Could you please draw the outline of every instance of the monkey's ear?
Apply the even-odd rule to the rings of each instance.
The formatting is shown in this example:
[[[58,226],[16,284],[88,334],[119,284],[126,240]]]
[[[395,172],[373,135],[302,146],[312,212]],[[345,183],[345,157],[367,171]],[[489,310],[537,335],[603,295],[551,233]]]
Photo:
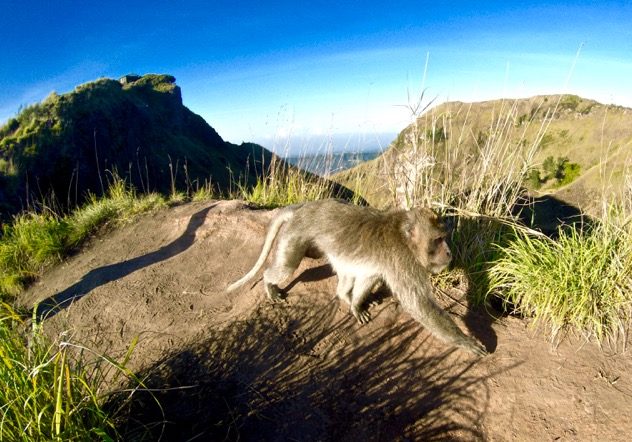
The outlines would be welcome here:
[[[406,212],[406,217],[402,225],[402,229],[404,236],[406,240],[415,242],[420,238],[421,232],[419,231],[420,227],[414,210],[410,210]]]

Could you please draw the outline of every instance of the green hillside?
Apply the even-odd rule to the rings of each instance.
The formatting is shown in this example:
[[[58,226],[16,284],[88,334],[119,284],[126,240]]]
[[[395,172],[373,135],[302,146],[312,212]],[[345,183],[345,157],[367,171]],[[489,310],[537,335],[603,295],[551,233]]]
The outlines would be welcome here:
[[[231,170],[236,181],[244,173],[252,184],[263,160],[269,165],[272,154],[259,145],[246,143],[239,146],[226,142],[198,115],[183,106],[180,89],[171,75],[129,76],[118,80],[102,79],[79,86],[72,92],[61,95],[53,93],[41,103],[23,109],[0,129],[0,216],[14,213],[34,201],[42,201],[53,195],[58,204],[72,206],[82,203],[89,192],[99,195],[107,188],[110,172],[114,171],[138,189],[144,191],[169,192],[174,184],[180,189],[195,187],[210,181],[221,191],[231,184]]]
[[[623,187],[624,169],[632,151],[632,109],[600,103],[572,95],[552,95],[513,100],[498,100],[474,103],[450,102],[439,105],[422,114],[399,134],[385,153],[376,159],[334,177],[342,184],[349,184],[358,174],[368,181],[362,187],[367,190],[366,199],[376,204],[383,204],[391,198],[393,187],[389,179],[392,175],[394,166],[400,164],[402,153],[416,149],[417,156],[426,155],[434,170],[433,179],[440,183],[450,179],[469,180],[470,165],[481,160],[483,153],[490,144],[507,146],[509,152],[521,151],[517,156],[530,168],[529,172],[536,178],[526,182],[532,194],[552,193],[560,198],[588,210],[598,194],[604,192],[620,192]],[[557,178],[546,170],[552,162],[559,165]],[[447,169],[450,176],[444,176]]]

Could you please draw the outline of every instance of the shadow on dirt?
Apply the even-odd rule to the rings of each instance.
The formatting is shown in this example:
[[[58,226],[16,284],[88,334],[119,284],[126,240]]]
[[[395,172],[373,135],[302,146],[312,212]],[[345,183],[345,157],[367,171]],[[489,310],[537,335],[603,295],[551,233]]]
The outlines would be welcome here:
[[[534,197],[525,196],[523,203],[515,205],[512,211],[526,226],[539,231],[550,237],[556,237],[559,233],[559,229],[569,226],[581,228],[590,228],[594,222],[577,207],[567,203],[559,199],[552,195],[542,195],[544,196]]]
[[[325,264],[318,266],[309,268],[305,270],[299,275],[295,278],[284,288],[284,292],[288,292],[299,283],[304,283],[324,280],[334,275],[333,269],[330,264]]]
[[[463,318],[465,324],[469,332],[484,344],[489,353],[493,353],[497,346],[497,337],[492,327],[494,318],[488,314],[480,311],[477,307],[470,306]],[[293,287],[302,282],[319,281],[333,276],[334,272],[329,264],[326,264],[315,267],[309,268],[304,271],[289,284],[283,291],[286,295]],[[379,305],[389,298],[397,299],[386,285],[382,284],[371,295],[367,301],[368,306],[373,305]],[[448,306],[448,311],[452,308]],[[419,325],[420,328],[424,327]]]
[[[140,269],[168,259],[181,253],[190,247],[194,243],[196,230],[204,223],[207,213],[217,204],[213,204],[192,215],[185,230],[182,235],[172,242],[150,253],[121,262],[93,269],[85,275],[78,282],[58,293],[40,302],[36,313],[39,320],[50,318],[69,306],[74,301],[80,299],[96,288],[110,282],[126,276]]]
[[[248,318],[202,337],[199,344],[171,355],[139,376],[149,391],[138,389],[130,396],[129,391],[113,397],[107,408],[120,417],[119,431],[125,440],[227,440],[306,441],[475,440],[484,439],[480,428],[489,393],[482,377],[469,373],[477,360],[459,357],[451,350],[430,352],[427,347],[431,337],[421,338],[419,325],[412,320],[376,330],[369,337],[359,341],[352,331],[358,327],[351,316],[336,322],[337,299],[317,309],[299,300],[299,305],[263,305]]]

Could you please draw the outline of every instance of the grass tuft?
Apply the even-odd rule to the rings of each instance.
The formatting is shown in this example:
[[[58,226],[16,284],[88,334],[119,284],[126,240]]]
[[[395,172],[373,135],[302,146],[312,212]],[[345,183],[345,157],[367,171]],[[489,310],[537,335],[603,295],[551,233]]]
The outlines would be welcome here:
[[[632,232],[620,229],[613,223],[601,223],[591,229],[581,230],[578,226],[559,230],[559,236],[556,241],[541,235],[536,236],[523,229],[516,230],[516,237],[499,251],[499,257],[490,268],[490,290],[499,294],[515,313],[533,318],[535,323],[541,323],[551,329],[551,335],[554,340],[561,330],[571,330],[584,335],[613,343],[624,342],[632,311]]]
[[[254,186],[238,185],[240,196],[245,200],[263,207],[278,207],[306,201],[311,201],[333,197],[335,193],[331,182],[306,172],[274,157],[267,173],[261,175]]]
[[[0,294],[16,295],[22,288],[23,284],[39,275],[45,266],[54,264],[60,261],[66,249],[67,240],[70,235],[71,229],[68,222],[53,215],[28,213],[16,217],[11,225],[4,225],[0,239],[0,268],[2,275],[0,279]]]

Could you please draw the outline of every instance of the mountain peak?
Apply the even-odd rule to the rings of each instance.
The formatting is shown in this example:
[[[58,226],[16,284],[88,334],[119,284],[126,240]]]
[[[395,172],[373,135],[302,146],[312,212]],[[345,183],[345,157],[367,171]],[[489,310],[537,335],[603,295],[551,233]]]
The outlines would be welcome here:
[[[60,95],[53,93],[42,102],[26,108],[0,128],[0,212],[12,213],[24,206],[24,198],[39,200],[53,194],[57,200],[70,205],[80,203],[90,193],[98,195],[104,191],[106,171],[116,172],[140,190],[168,192],[174,184],[180,189],[212,181],[219,189],[227,188],[231,179],[229,169],[242,171],[253,158],[270,160],[271,154],[258,145],[236,146],[224,141],[209,124],[182,104],[181,91],[174,76],[162,74],[135,75],[129,74],[117,80],[103,78],[77,86],[72,92]],[[251,173],[261,168],[249,167]]]

